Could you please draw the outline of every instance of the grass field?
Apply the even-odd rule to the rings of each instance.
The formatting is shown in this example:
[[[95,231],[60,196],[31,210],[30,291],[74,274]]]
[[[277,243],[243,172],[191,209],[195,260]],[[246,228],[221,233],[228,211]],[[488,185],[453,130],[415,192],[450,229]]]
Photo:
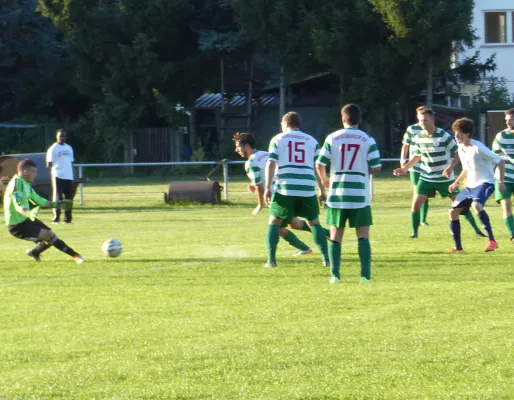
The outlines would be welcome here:
[[[52,248],[44,253],[43,262],[36,264],[23,253],[31,244],[12,238],[4,228],[0,233],[0,399],[430,399],[514,399],[514,259],[499,207],[490,200],[488,209],[500,247],[495,253],[483,253],[487,241],[474,237],[466,223],[462,222],[465,254],[444,254],[452,245],[447,218],[448,200],[432,200],[428,227],[422,227],[418,241],[409,239],[411,187],[406,178],[377,179],[372,234],[374,284],[359,285],[359,267],[355,234],[349,230],[343,245],[342,284],[330,286],[328,269],[321,266],[319,254],[298,259],[290,256],[295,251],[282,241],[278,253],[279,269],[264,270],[267,212],[252,218],[253,199],[242,180],[230,186],[231,206],[165,205],[162,201],[165,183],[122,182],[117,185],[87,185],[84,206],[76,206],[74,225],[55,225],[56,233],[84,256],[87,262],[78,267],[72,259]],[[117,259],[105,259],[100,250],[102,242],[113,236],[124,244],[123,254]],[[303,231],[297,235],[312,246],[312,237]],[[41,220],[50,222],[50,211],[40,213]]]

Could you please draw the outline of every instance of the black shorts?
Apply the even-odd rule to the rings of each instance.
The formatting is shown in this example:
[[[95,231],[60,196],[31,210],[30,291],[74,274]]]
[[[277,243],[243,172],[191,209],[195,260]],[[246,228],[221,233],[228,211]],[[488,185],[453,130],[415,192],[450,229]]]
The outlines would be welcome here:
[[[9,232],[15,237],[21,239],[36,242],[38,241],[38,237],[42,229],[52,230],[41,221],[37,219],[33,221],[28,219],[16,225],[9,225],[8,228]]]

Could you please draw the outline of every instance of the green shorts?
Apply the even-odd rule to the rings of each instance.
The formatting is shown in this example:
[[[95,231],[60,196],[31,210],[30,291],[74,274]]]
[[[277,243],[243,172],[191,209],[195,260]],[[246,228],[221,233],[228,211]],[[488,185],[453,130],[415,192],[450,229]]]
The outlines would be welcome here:
[[[413,185],[417,185],[420,177],[420,173],[419,172],[411,171],[409,172],[410,180],[411,184]]]
[[[435,197],[436,191],[443,197],[449,197],[457,195],[459,191],[458,187],[453,193],[450,194],[449,187],[454,181],[442,182],[429,182],[419,178],[416,188],[416,194],[424,195],[428,197]]]
[[[499,189],[499,185],[497,181],[495,183],[495,199],[498,204],[501,200],[506,199],[510,199],[514,191],[514,183],[506,182],[504,182],[505,186],[506,189],[504,193],[501,193]]]
[[[366,226],[371,226],[373,223],[372,219],[372,215],[370,205],[363,208],[353,209],[327,208],[327,214],[326,223],[331,226],[335,226],[337,228],[344,228],[348,219],[350,228],[356,228]]]
[[[290,196],[286,196],[279,193],[274,193],[271,200],[271,204],[269,210],[271,216],[281,219],[290,223],[294,217],[303,217],[308,221],[316,220],[319,216],[319,207],[317,197],[316,195],[310,197]]]

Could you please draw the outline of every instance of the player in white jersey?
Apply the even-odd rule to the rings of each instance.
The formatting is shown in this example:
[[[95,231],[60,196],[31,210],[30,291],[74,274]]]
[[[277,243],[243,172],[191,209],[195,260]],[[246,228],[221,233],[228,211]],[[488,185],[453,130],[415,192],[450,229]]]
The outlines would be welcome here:
[[[264,177],[265,166],[268,159],[268,153],[265,151],[257,151],[255,138],[252,134],[246,133],[237,133],[232,137],[235,144],[235,151],[243,158],[247,159],[245,166],[246,173],[251,183],[246,187],[249,191],[256,194],[258,204],[252,212],[252,216],[257,216],[264,205],[265,175]],[[312,254],[312,250],[293,233],[286,228],[287,225],[291,228],[310,232],[310,229],[305,221],[295,217],[291,220],[289,224],[285,223],[280,227],[280,236],[292,246],[299,250],[293,255],[297,256]]]
[[[415,137],[420,134],[423,130],[419,123],[408,126],[403,136],[401,152],[401,165],[403,168],[413,155]],[[413,196],[416,196],[416,188],[422,171],[420,162],[411,167],[409,170],[410,181],[414,188]],[[427,218],[429,204],[428,197],[421,206],[420,215],[420,225],[428,225]],[[417,115],[427,107],[421,106],[416,109]]]
[[[316,169],[325,187],[330,188],[327,199],[327,224],[331,226],[331,234],[328,244],[331,269],[331,283],[340,283],[340,273],[341,249],[346,221],[348,220],[350,228],[355,228],[358,241],[358,250],[361,266],[361,283],[371,282],[371,249],[369,241],[369,229],[372,224],[369,190],[369,175],[379,172],[381,168],[380,155],[375,140],[366,133],[360,130],[361,111],[358,105],[348,104],[341,109],[342,121],[344,128],[329,135],[326,139],[316,162]],[[330,179],[326,173],[326,166],[330,162]]]
[[[484,208],[485,203],[495,190],[494,163],[498,166],[499,175],[500,191],[505,192],[505,186],[503,182],[505,174],[505,162],[499,155],[495,154],[480,142],[471,138],[474,132],[474,124],[472,120],[467,118],[462,118],[455,121],[452,126],[457,144],[460,161],[462,165],[462,172],[449,187],[449,191],[453,193],[462,181],[466,178],[466,186],[456,197],[449,212],[450,222],[450,229],[456,246],[448,252],[462,252],[461,235],[459,216],[468,211],[470,207],[476,212],[483,226],[487,232],[489,241],[485,251],[490,252],[498,248],[498,244],[494,238],[489,218]]]
[[[511,198],[514,191],[514,108],[505,111],[505,120],[507,128],[497,134],[493,142],[492,148],[493,152],[500,154],[505,161],[505,191],[501,193],[499,185],[503,182],[497,177],[497,181],[495,193],[495,200],[501,204],[504,222],[510,237],[511,242],[514,243],[514,218],[512,212],[512,207]]]
[[[295,216],[304,217],[311,230],[314,241],[322,253],[324,265],[329,266],[327,244],[326,231],[319,223],[319,207],[315,189],[317,178],[314,169],[315,159],[319,153],[319,144],[312,136],[300,131],[301,123],[300,115],[294,112],[289,112],[284,115],[281,122],[282,132],[271,139],[269,150],[269,158],[266,164],[266,189],[264,195],[266,201],[270,206],[270,218],[266,237],[268,254],[268,260],[264,267],[276,267],[276,249],[279,238],[279,230],[283,221],[289,222]],[[275,191],[272,190],[272,182],[278,167]],[[325,195],[323,186],[320,185],[321,196]]]

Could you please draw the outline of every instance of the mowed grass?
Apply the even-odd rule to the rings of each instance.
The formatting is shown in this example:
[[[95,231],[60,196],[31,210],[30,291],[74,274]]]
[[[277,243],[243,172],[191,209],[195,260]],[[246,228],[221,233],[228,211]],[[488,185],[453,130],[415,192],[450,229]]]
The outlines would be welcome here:
[[[348,229],[343,246],[342,284],[329,286],[329,270],[321,266],[319,254],[293,259],[293,249],[281,241],[276,271],[261,268],[266,260],[265,243],[267,209],[256,218],[249,215],[255,203],[243,180],[230,184],[231,205],[165,205],[162,199],[167,183],[122,182],[116,185],[86,185],[84,206],[76,205],[74,225],[51,225],[62,239],[81,253],[87,261],[81,266],[55,249],[48,250],[38,265],[23,253],[31,244],[12,238],[4,228],[0,233],[0,399],[509,399],[514,399],[514,270],[513,245],[509,242],[498,206],[491,200],[487,208],[501,248],[493,253],[483,253],[487,241],[474,237],[466,222],[462,221],[465,254],[444,254],[452,245],[447,218],[448,200],[437,198],[431,202],[428,227],[421,227],[419,240],[409,240],[411,187],[407,179],[384,177],[376,181],[376,198],[373,204],[374,223],[371,234],[374,284],[359,286],[359,264],[354,231]],[[103,241],[112,237],[121,240],[125,249],[118,259],[106,259],[99,250]],[[309,233],[296,232],[304,242],[314,245]],[[50,222],[50,211],[40,213],[41,220]]]

